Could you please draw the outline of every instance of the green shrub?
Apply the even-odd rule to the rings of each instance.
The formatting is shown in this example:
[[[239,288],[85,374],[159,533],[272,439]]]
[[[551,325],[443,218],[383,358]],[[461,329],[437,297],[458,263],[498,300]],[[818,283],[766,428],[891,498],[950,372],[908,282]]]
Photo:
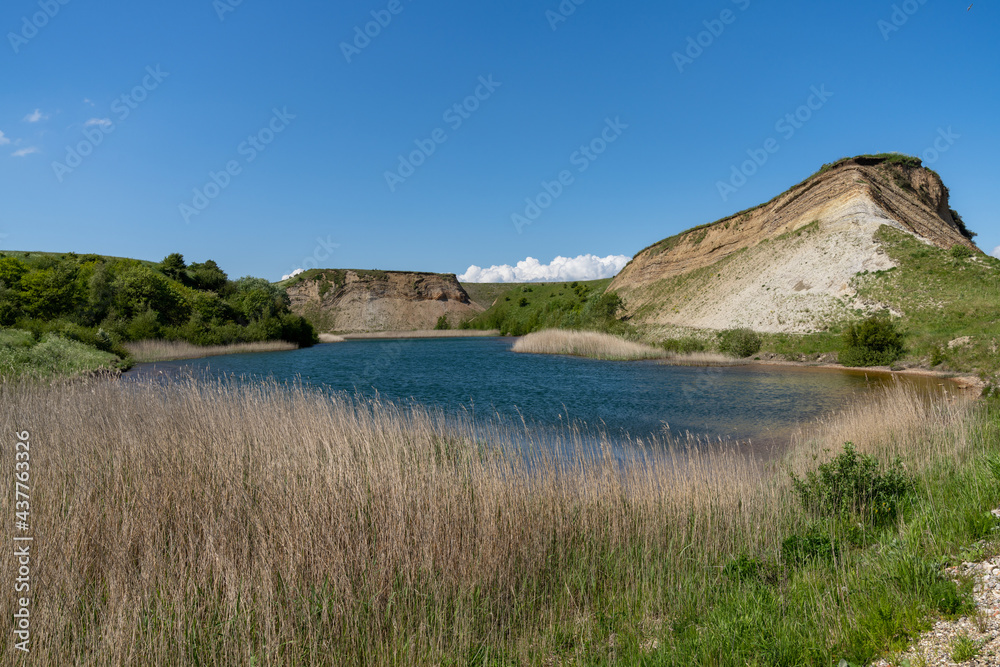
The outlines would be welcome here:
[[[822,559],[829,560],[833,558],[835,546],[829,535],[824,532],[818,527],[814,525],[808,528],[803,534],[792,534],[782,542],[782,558],[787,565],[795,567],[810,562]]]
[[[803,480],[791,474],[794,489],[805,509],[819,516],[848,519],[859,518],[870,525],[881,526],[895,521],[902,501],[913,489],[913,480],[903,469],[898,459],[884,471],[874,457],[857,453],[852,443],[846,443],[843,452],[829,462],[820,465],[817,471],[810,471]]]
[[[452,328],[449,321],[447,315],[442,314],[438,319],[435,325],[434,330],[448,330]]]
[[[682,354],[687,354],[705,351],[706,345],[702,340],[692,337],[686,337],[677,339],[669,339],[665,340],[661,343],[661,347],[667,351]]]
[[[950,253],[953,258],[961,261],[973,256],[973,250],[964,245],[956,244],[951,248]]]
[[[778,572],[773,562],[766,561],[743,554],[725,564],[722,573],[734,581],[743,582],[755,582],[769,584],[775,583],[778,578]]]
[[[903,342],[904,335],[893,321],[885,317],[873,316],[859,323],[852,323],[844,333],[844,350],[839,356],[840,363],[846,366],[859,367],[890,365],[901,357],[905,350]]]
[[[720,332],[719,337],[719,350],[723,353],[738,358],[746,358],[757,354],[762,347],[763,339],[761,335],[748,328],[740,328]]]

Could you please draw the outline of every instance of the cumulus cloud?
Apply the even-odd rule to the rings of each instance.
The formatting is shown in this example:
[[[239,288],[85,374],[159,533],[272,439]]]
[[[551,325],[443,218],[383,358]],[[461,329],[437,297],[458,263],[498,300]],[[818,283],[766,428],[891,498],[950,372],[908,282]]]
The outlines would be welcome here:
[[[38,122],[47,118],[47,116],[42,113],[41,110],[36,108],[33,112],[24,117],[23,121],[30,123],[34,123]]]
[[[0,145],[5,145],[10,143],[10,139],[5,136],[4,132],[0,131]]]
[[[474,265],[470,266],[466,272],[458,277],[460,281],[473,283],[516,282],[562,282],[580,280],[594,280],[613,277],[630,261],[630,257],[623,255],[611,255],[603,257],[587,254],[572,258],[558,256],[548,264],[541,264],[536,258],[528,257],[514,266],[508,265],[492,266],[486,269]]]
[[[107,127],[113,124],[109,118],[91,118],[84,123],[85,126],[96,126]]]
[[[39,149],[36,147],[28,147],[17,150],[11,155],[15,157],[24,157],[31,154],[39,152]]]
[[[991,255],[997,258],[1000,258],[1000,246],[998,246],[992,251]]]
[[[304,273],[304,269],[298,268],[300,269],[295,269],[291,274],[285,275],[281,279],[282,281],[287,280],[296,276],[302,273]]]

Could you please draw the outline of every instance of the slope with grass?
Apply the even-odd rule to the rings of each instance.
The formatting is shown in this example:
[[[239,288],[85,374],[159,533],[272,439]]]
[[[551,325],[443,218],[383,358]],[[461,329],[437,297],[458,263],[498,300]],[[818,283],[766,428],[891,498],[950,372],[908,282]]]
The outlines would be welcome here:
[[[280,284],[288,291],[293,311],[309,319],[320,331],[346,333],[429,330],[437,327],[456,327],[478,315],[484,309],[471,299],[453,274],[337,269],[313,269]]]
[[[720,329],[743,326],[770,333],[804,333],[824,330],[830,323],[847,320],[880,306],[859,298],[852,281],[859,273],[883,271],[896,267],[899,260],[889,256],[876,234],[885,227],[893,228],[930,247],[950,250],[955,245],[980,255],[960,217],[949,208],[948,191],[936,173],[920,166],[919,159],[893,155],[860,157],[838,161],[766,204],[662,241],[640,252],[609,286],[623,297],[634,322],[652,325]]]

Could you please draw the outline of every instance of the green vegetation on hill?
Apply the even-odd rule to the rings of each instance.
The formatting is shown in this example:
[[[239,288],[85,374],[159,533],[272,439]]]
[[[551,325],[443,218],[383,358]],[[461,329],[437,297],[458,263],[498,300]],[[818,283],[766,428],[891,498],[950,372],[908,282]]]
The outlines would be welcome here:
[[[60,345],[52,341],[56,338],[73,341],[124,360],[128,355],[122,343],[150,339],[184,341],[198,345],[216,345],[274,340],[283,340],[301,345],[311,345],[317,340],[310,322],[290,313],[285,291],[262,279],[247,277],[232,281],[213,260],[188,265],[180,254],[171,254],[158,264],[96,255],[0,252],[0,325],[28,333],[41,352]],[[88,361],[103,367],[108,358],[89,356]],[[28,361],[21,349],[19,359]]]
[[[11,378],[21,377],[44,378],[73,375],[100,370],[113,371],[127,367],[116,354],[105,352],[77,341],[50,334],[46,334],[37,338],[31,332],[9,329],[0,329],[0,377]]]
[[[889,227],[883,227],[878,234],[879,240],[891,258],[899,264],[898,268],[858,276],[854,281],[860,299],[881,303],[896,312],[903,313],[900,323],[906,334],[907,359],[943,369],[962,372],[995,370],[1000,336],[1000,260],[964,249],[948,251],[922,243],[913,237]]]
[[[594,281],[578,281],[570,283],[526,283],[509,286],[498,294],[494,305],[470,321],[462,324],[463,328],[498,330],[504,335],[518,336],[545,329],[566,329],[602,331],[621,334],[628,333],[631,327],[617,318],[622,306],[622,300],[615,293],[605,293],[611,279]]]

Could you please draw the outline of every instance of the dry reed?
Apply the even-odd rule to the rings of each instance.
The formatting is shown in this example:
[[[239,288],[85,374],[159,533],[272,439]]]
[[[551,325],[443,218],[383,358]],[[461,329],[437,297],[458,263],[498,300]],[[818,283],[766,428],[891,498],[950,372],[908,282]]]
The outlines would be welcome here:
[[[513,346],[513,352],[536,354],[562,354],[612,360],[635,360],[664,358],[668,356],[666,351],[647,345],[631,341],[609,334],[590,331],[575,331],[551,329],[528,334],[518,339]]]
[[[659,443],[587,448],[568,431],[556,447],[494,425],[476,425],[439,414],[288,386],[184,380],[164,384],[86,381],[59,385],[0,383],[0,433],[31,431],[33,566],[33,658],[41,664],[439,664],[483,646],[503,647],[513,662],[538,663],[552,645],[552,629],[593,620],[605,588],[624,608],[637,609],[654,624],[671,616],[680,597],[705,595],[717,575],[709,568],[741,549],[774,554],[793,511],[783,468],[742,455],[737,448],[668,448]],[[965,403],[931,403],[897,388],[802,432],[794,465],[852,438],[864,452],[900,453],[913,464],[956,445],[946,435],[968,412]],[[4,585],[0,605],[9,619],[14,609],[13,587]],[[0,561],[0,580],[15,581],[14,558]],[[13,447],[2,447],[2,471],[13,471]],[[13,516],[13,495],[4,493],[0,515]]]
[[[298,345],[284,341],[266,341],[210,346],[199,346],[183,341],[145,340],[125,344],[126,348],[136,362],[140,363],[201,358],[211,356],[246,353],[289,351],[298,349]]]

